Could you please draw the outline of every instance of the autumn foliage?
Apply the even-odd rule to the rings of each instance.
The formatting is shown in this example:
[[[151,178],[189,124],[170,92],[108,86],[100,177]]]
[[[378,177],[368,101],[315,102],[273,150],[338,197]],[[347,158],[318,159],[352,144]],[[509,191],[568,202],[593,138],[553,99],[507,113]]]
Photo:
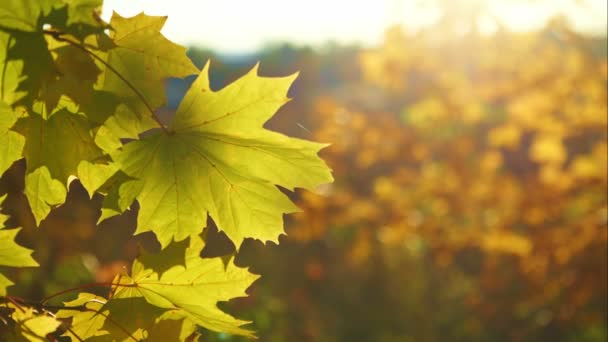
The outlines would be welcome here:
[[[359,59],[364,81],[349,91],[361,94],[361,99],[321,96],[315,100],[313,132],[315,139],[334,142],[324,155],[335,172],[336,183],[326,189],[326,196],[304,193],[299,203],[304,209],[289,231],[291,239],[308,243],[324,239],[328,245],[338,243],[349,264],[337,266],[356,270],[369,269],[378,259],[392,271],[389,283],[398,283],[405,293],[413,280],[399,274],[422,275],[390,265],[403,264],[404,260],[417,259],[434,273],[434,301],[421,301],[420,305],[457,305],[470,312],[460,322],[468,337],[500,337],[515,340],[556,336],[563,332],[606,323],[607,185],[607,67],[605,45],[570,30],[558,20],[553,22],[542,31],[522,34],[500,31],[491,37],[473,33],[457,38],[444,35],[437,28],[411,34],[397,27],[388,31],[382,47],[362,52]],[[441,303],[442,293],[455,290],[459,292],[450,300]],[[438,329],[446,326],[428,311],[430,319]],[[429,340],[419,331],[400,334]],[[338,234],[350,234],[347,242],[334,242]],[[329,265],[323,272],[329,274],[336,271]]]

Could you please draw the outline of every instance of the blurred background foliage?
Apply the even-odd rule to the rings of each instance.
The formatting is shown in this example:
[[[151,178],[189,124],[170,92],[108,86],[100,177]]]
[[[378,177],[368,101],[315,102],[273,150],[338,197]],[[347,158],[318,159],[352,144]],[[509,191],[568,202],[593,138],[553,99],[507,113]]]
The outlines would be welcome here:
[[[231,313],[250,319],[261,341],[604,341],[608,338],[608,205],[608,121],[607,106],[608,58],[606,36],[585,35],[572,29],[563,17],[551,20],[541,31],[513,33],[497,23],[493,34],[482,33],[474,23],[482,7],[454,16],[447,2],[445,15],[434,24],[415,31],[396,26],[387,30],[381,47],[365,48],[329,43],[320,49],[276,43],[253,55],[216,55],[213,51],[192,46],[188,54],[200,67],[210,57],[212,85],[217,89],[239,77],[259,59],[263,76],[284,75],[299,70],[301,74],[291,90],[292,99],[266,126],[296,136],[332,144],[321,153],[333,170],[336,183],[318,189],[318,194],[299,192],[293,195],[303,211],[287,217],[286,232],[278,246],[247,240],[236,262],[264,276],[250,289],[250,297],[225,304]],[[9,193],[3,212],[11,215],[9,225],[25,227],[18,242],[33,248],[41,269],[15,271],[13,294],[36,299],[85,282],[110,280],[136,257],[139,244],[155,246],[154,238],[145,234],[133,238],[137,208],[96,226],[101,198],[97,195],[90,199],[78,181],[71,182],[67,203],[56,210],[36,229],[22,192],[24,163],[17,163],[0,179],[0,194]],[[168,121],[192,79],[167,81],[169,103],[162,113]],[[234,249],[223,235],[210,227],[206,237],[211,247],[202,254],[212,256],[232,253]],[[240,338],[207,332],[204,341],[236,341]]]

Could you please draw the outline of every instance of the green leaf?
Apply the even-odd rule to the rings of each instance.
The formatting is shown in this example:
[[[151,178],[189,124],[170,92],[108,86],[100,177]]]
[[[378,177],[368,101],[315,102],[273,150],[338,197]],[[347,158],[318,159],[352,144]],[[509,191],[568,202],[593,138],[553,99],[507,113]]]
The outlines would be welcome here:
[[[23,154],[26,159],[27,167],[25,190],[37,223],[46,217],[53,206],[63,203],[67,191],[66,186],[70,176],[78,176],[77,166],[84,160],[92,161],[103,156],[102,152],[94,143],[87,120],[81,116],[73,114],[63,109],[46,120],[35,114],[18,120],[14,129],[26,138]]]
[[[46,102],[47,94],[49,90],[46,86],[49,82],[59,76],[59,74],[47,45],[46,39],[42,33],[32,32],[14,32],[11,36],[14,42],[9,43],[6,53],[6,60],[12,62],[16,66],[20,67],[20,75],[19,84],[16,89],[17,95],[9,96],[15,98],[20,97],[16,103],[31,106],[37,97],[41,96],[42,100]],[[53,108],[47,108],[49,114]],[[13,87],[10,83],[8,87]]]
[[[3,241],[0,245],[0,266],[21,267],[34,267],[39,265],[31,256],[32,250],[28,249],[17,244],[14,240],[20,229],[4,229],[4,223],[6,216],[0,214],[0,241]],[[5,292],[5,287],[13,283],[0,274],[1,277],[0,282],[0,288]],[[0,196],[0,204],[2,204],[7,195]]]
[[[39,23],[39,18],[43,13],[47,13],[51,8],[55,0],[2,0],[0,3],[0,23],[3,28],[32,32],[38,30],[41,26]]]
[[[101,71],[95,63],[90,55],[84,52],[80,49],[64,42],[56,42],[51,39],[49,46],[54,59],[54,66],[57,71],[57,75],[44,83],[43,91],[40,95],[41,100],[45,102],[46,112],[50,112],[58,105],[61,96],[67,96],[76,104],[80,105],[90,103],[93,98],[94,86]]]
[[[146,340],[149,330],[155,325],[158,318],[167,310],[149,304],[144,298],[138,297],[130,298],[114,298],[110,300],[103,306],[102,310],[107,311],[110,319],[106,319],[103,329],[112,335],[116,341],[121,341]]]
[[[159,126],[148,116],[138,116],[125,105],[118,105],[113,115],[109,117],[97,131],[95,137],[95,143],[107,153],[113,152],[123,146],[121,139],[137,139],[141,133]]]
[[[48,169],[45,165],[26,175],[25,180],[25,194],[28,199],[31,209],[37,225],[49,214],[52,208],[63,203],[65,200],[67,193],[66,187],[60,182],[52,178]]]
[[[17,133],[10,130],[17,120],[19,115],[13,111],[10,107],[2,101],[0,101],[0,177],[13,163],[13,162],[21,158],[25,141],[24,137]]]
[[[217,307],[217,303],[246,295],[245,290],[259,277],[250,273],[246,269],[237,267],[231,262],[225,266],[220,258],[204,259],[199,256],[204,244],[200,237],[192,236],[190,246],[186,249],[182,248],[185,258],[186,265],[176,265],[159,274],[158,268],[163,269],[164,265],[156,265],[153,260],[162,260],[163,264],[172,261],[176,264],[180,262],[181,256],[170,248],[163,250],[156,258],[152,259],[146,255],[134,261],[130,277],[121,276],[118,280],[121,285],[116,288],[115,298],[143,297],[151,304],[162,308],[171,309],[175,318],[183,318],[211,330],[253,337],[252,332],[241,328],[242,324],[250,323],[235,318],[223,312]]]
[[[0,229],[0,240],[2,243],[0,246],[0,266],[23,267],[34,267],[39,265],[31,256],[32,250],[26,248],[19,245],[14,241],[15,237],[20,230],[21,229]]]
[[[187,341],[198,341],[196,332],[197,326],[190,320],[181,318],[178,312],[174,310],[169,310],[157,319],[156,324],[151,327],[148,331],[148,336],[146,340],[148,342],[182,341],[186,341],[189,337],[193,336],[193,339]]]
[[[296,207],[274,184],[290,189],[301,187],[311,189],[320,184],[332,181],[330,171],[316,153],[325,145],[292,138],[263,129],[263,125],[287,100],[286,93],[295,77],[269,78],[257,76],[257,67],[241,78],[218,92],[210,90],[207,65],[186,95],[178,109],[169,136],[159,132],[128,144],[112,157],[125,173],[144,182],[140,193],[136,194],[140,205],[137,232],[153,231],[164,248],[172,240],[178,241],[200,232],[205,225],[208,212],[220,230],[224,231],[238,248],[246,237],[275,242],[283,231],[283,214],[297,211]]]
[[[63,303],[67,308],[57,311],[56,318],[71,319],[70,329],[62,335],[70,337],[74,341],[83,340],[100,341],[183,341],[196,330],[196,325],[175,315],[174,310],[168,310],[151,305],[143,297],[117,298],[107,299],[88,293],[80,293],[77,299]]]
[[[99,17],[103,3],[103,0],[62,0],[68,7],[68,16],[67,25],[69,26],[77,24],[95,27],[102,26]],[[84,30],[83,26],[79,26],[78,30]]]
[[[15,284],[11,281],[11,280],[7,278],[1,273],[0,274],[0,296],[6,296],[7,294],[6,288],[11,286]]]
[[[94,143],[87,120],[81,116],[73,114],[65,110],[61,110],[47,120],[42,119],[39,115],[33,114],[25,118],[19,119],[14,129],[26,137],[24,152],[27,162],[27,170],[34,170],[42,166],[46,166],[54,179],[66,184],[69,176],[76,176],[78,166],[82,160],[93,160],[102,156],[102,152]]]
[[[48,341],[45,336],[55,331],[61,324],[61,322],[54,318],[38,312],[30,307],[20,307],[18,308],[12,304],[8,304],[9,308],[14,309],[11,317],[14,322],[14,329],[8,337],[7,342],[19,342],[23,341],[38,342],[44,342]]]
[[[15,44],[15,38],[11,34],[0,31],[0,100],[5,102],[10,105],[17,102],[27,95],[27,92],[19,89],[19,83],[27,77],[22,74],[24,64],[23,60],[19,60],[9,59],[8,52]]]
[[[101,310],[107,299],[88,293],[79,293],[77,299],[71,301],[65,302],[66,309],[59,310],[56,314],[56,318],[71,318],[72,322],[70,327],[71,331],[69,329],[62,335],[71,337],[73,341],[78,341],[78,338],[85,340],[91,337],[107,335],[106,331],[102,330],[108,312]]]
[[[166,21],[166,17],[154,16],[148,16],[142,13],[132,18],[124,18],[114,12],[110,24],[113,30],[111,36],[116,46],[107,53],[106,61],[114,70],[106,68],[101,88],[124,98],[131,108],[138,115],[151,115],[140,98],[126,82],[127,82],[137,90],[152,109],[156,109],[166,103],[164,80],[170,77],[183,77],[197,73],[197,69],[185,53],[186,49],[166,39],[160,32]],[[117,76],[117,72],[122,76]]]
[[[77,167],[77,172],[81,183],[88,193],[91,198],[95,192],[119,170],[114,163],[103,164],[99,163],[92,163],[86,160],[82,160]]]

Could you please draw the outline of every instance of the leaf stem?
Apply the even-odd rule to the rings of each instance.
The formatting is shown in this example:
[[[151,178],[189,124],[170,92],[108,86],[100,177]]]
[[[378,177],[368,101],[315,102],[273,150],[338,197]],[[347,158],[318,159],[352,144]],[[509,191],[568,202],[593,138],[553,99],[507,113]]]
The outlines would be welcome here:
[[[49,35],[56,40],[61,42],[65,42],[79,49],[88,54],[102,64],[111,71],[120,79],[134,92],[150,113],[153,120],[155,121],[165,134],[169,135],[171,133],[169,131],[156,115],[154,110],[145,98],[143,94],[128,80],[117,70],[111,65],[104,60],[84,45],[69,39],[62,37],[63,33],[58,31],[50,30],[42,30],[43,34]]]

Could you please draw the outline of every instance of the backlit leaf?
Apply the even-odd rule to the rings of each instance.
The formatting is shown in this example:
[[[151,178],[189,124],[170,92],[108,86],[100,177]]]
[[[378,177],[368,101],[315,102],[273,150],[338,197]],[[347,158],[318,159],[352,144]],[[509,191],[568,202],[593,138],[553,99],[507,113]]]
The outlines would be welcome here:
[[[295,187],[312,188],[332,180],[330,171],[316,153],[325,145],[292,138],[264,129],[263,125],[287,100],[286,93],[295,77],[272,78],[258,77],[256,67],[240,79],[218,92],[212,91],[209,86],[207,65],[186,95],[177,112],[169,135],[159,132],[127,145],[112,157],[126,174],[143,181],[143,187],[137,197],[140,204],[137,233],[152,230],[164,247],[173,239],[178,241],[202,231],[209,213],[219,228],[239,247],[244,239],[250,237],[264,241],[278,241],[278,237],[283,231],[283,214],[298,210],[276,185],[291,189]]]
[[[111,65],[114,70],[106,69],[103,81],[103,90],[111,92],[121,96],[138,115],[150,114],[143,104],[141,100],[127,84],[128,81],[143,97],[148,104],[155,110],[166,102],[164,86],[164,80],[169,77],[183,77],[197,73],[198,69],[194,66],[185,53],[185,48],[166,39],[160,32],[166,21],[166,17],[154,16],[148,16],[142,13],[132,18],[126,18],[114,13],[110,22],[112,29],[112,39],[116,46],[107,53],[106,62]],[[116,73],[120,73],[120,78]]]
[[[84,117],[70,113],[66,110],[61,110],[46,120],[35,114],[19,120],[14,129],[26,137],[26,142],[23,153],[27,164],[26,187],[26,193],[38,224],[49,213],[52,206],[62,203],[65,198],[67,182],[70,176],[77,176],[78,165],[84,160],[91,161],[102,156],[102,152],[94,143],[89,131],[88,123]]]
[[[13,162],[21,158],[25,141],[24,137],[17,133],[10,130],[18,118],[18,114],[13,111],[8,105],[1,101],[0,102],[0,176],[11,166]]]
[[[204,244],[200,237],[192,236],[188,249],[182,248],[185,258],[186,265],[179,265],[181,257],[170,248],[161,251],[156,260],[162,260],[163,264],[172,259],[175,265],[161,273],[157,272],[155,262],[143,255],[142,259],[147,261],[144,265],[139,259],[134,260],[131,277],[122,276],[118,278],[121,285],[116,288],[115,297],[119,298],[144,297],[149,303],[158,307],[173,310],[175,317],[189,320],[210,330],[248,336],[252,336],[251,332],[240,327],[249,322],[238,320],[223,312],[217,307],[217,303],[246,295],[245,290],[259,277],[249,273],[246,269],[237,267],[230,261],[226,266],[220,258],[204,259],[199,256]]]
[[[51,316],[38,312],[34,309],[29,307],[20,307],[18,308],[11,304],[7,307],[14,309],[11,317],[15,322],[14,329],[7,337],[7,342],[29,341],[32,342],[44,342],[48,341],[46,335],[55,331],[60,326],[61,322]]]

